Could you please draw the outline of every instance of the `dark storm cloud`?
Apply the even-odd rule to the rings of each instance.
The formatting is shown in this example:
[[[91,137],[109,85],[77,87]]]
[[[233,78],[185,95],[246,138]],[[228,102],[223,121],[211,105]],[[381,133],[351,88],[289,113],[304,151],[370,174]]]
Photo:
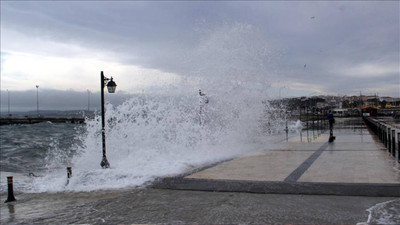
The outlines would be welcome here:
[[[399,83],[399,2],[350,2],[346,1],[330,2],[319,1],[315,2],[156,2],[94,2],[90,1],[78,2],[2,2],[2,29],[18,31],[32,38],[46,39],[76,45],[110,54],[116,61],[186,75],[199,75],[198,70],[210,67],[218,71],[218,64],[228,63],[232,58],[235,63],[247,64],[246,70],[256,67],[254,62],[261,58],[257,65],[265,63],[265,69],[274,80],[287,85],[298,82],[322,89],[327,92],[351,94],[362,88],[383,89],[387,94],[398,95],[398,89],[388,84]],[[268,47],[268,55],[260,55],[258,50],[253,57],[227,56],[233,52],[224,52],[224,42],[230,47],[238,45],[250,45],[239,49],[242,56],[251,49]],[[228,37],[217,36],[216,33],[225,31],[234,38],[237,24],[251,26],[247,33],[237,38],[243,42],[233,41]],[[223,40],[214,49],[211,41],[219,37]],[[375,65],[367,71],[357,69],[367,64]],[[363,76],[363,73],[374,73],[373,68],[379,76]],[[393,68],[379,75],[380,68]],[[203,54],[205,44],[209,46],[207,54]],[[245,63],[250,57],[251,63]],[[352,74],[347,71],[352,71],[359,74]],[[260,72],[256,68],[254,73]]]
[[[108,2],[22,2],[6,4],[3,11],[5,28],[14,29],[34,37],[66,42],[108,52],[118,53],[119,59],[126,63],[132,63],[150,67],[157,67],[155,65],[171,58],[165,56],[170,56],[181,50],[193,45],[196,39],[190,38],[196,19],[196,9],[194,5],[183,2],[178,5],[160,2],[155,3],[135,2],[122,2],[118,3]]]

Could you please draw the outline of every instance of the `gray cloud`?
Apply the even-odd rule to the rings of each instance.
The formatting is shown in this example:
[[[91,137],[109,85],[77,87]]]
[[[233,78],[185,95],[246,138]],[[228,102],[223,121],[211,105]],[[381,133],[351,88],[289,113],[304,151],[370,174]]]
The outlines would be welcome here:
[[[261,81],[276,82],[287,85],[298,82],[310,85],[331,93],[353,94],[358,93],[359,89],[382,89],[386,95],[399,95],[398,88],[388,84],[399,82],[399,2],[210,2],[82,2],[26,2],[2,2],[2,31],[17,31],[29,37],[67,43],[107,53],[116,61],[175,73],[185,76],[215,76],[219,73],[228,73],[237,77],[241,74],[246,74],[245,79],[258,80],[263,76],[268,76]],[[349,75],[344,72],[365,64],[373,64],[379,67],[398,67],[393,71],[389,71],[378,78],[359,74]],[[52,52],[50,54],[66,54]]]

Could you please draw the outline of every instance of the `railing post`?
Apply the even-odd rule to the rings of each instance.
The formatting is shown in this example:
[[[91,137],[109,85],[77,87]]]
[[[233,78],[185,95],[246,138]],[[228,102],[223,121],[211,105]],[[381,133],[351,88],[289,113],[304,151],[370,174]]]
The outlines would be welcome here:
[[[389,153],[391,153],[391,128],[389,127],[388,126],[387,131],[388,135],[387,146]]]
[[[396,140],[395,142],[396,137],[395,133],[395,129],[392,129],[392,156],[395,157],[396,157]]]
[[[386,135],[385,137],[386,134],[385,129],[386,129],[385,125],[381,124],[382,134],[382,141],[384,144],[385,145],[386,145],[385,140],[386,142]]]
[[[398,146],[397,151],[397,159],[400,164],[400,131],[397,135]]]
[[[301,123],[301,106],[300,104],[299,111],[299,119]]]
[[[379,122],[378,127],[378,137],[380,141],[382,141],[381,138],[381,125]]]
[[[315,118],[315,112],[313,107],[312,112],[312,125],[313,135],[313,139],[315,139],[315,132],[314,134],[315,126],[314,122]]]
[[[381,125],[383,126],[383,142],[386,148],[387,148],[387,130],[385,125]]]

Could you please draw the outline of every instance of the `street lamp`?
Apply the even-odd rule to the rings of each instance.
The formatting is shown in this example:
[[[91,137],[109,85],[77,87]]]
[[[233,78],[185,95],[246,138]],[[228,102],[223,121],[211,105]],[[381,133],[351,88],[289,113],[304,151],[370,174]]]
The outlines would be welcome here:
[[[38,91],[39,85],[36,85],[37,91],[37,115],[39,118],[39,104]]]
[[[105,132],[105,118],[104,99],[104,88],[106,85],[109,93],[114,93],[116,89],[116,83],[114,82],[112,76],[111,79],[105,77],[103,71],[101,71],[100,82],[101,80],[101,99],[102,127],[102,154],[103,152],[102,160],[100,164],[102,168],[107,168],[111,167],[106,157],[106,151]]]

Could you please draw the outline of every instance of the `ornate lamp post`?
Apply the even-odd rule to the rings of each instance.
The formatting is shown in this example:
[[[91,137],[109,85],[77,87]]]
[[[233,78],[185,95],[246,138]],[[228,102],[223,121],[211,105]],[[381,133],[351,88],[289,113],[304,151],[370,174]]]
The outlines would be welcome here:
[[[102,154],[103,152],[102,160],[100,164],[102,168],[107,168],[111,167],[106,157],[106,149],[105,130],[105,118],[104,99],[104,88],[106,85],[109,93],[114,93],[116,89],[116,83],[114,82],[112,76],[110,79],[105,77],[103,73],[103,71],[101,71],[101,80],[100,78],[101,84],[101,99],[102,127]]]

